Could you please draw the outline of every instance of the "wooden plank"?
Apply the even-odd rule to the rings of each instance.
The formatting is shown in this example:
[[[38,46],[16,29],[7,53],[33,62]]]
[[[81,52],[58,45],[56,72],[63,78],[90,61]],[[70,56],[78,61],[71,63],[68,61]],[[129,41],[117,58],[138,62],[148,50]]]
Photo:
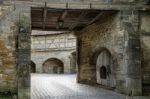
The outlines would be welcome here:
[[[65,10],[60,18],[62,20],[64,20],[68,13],[68,12],[69,11]]]
[[[85,11],[83,11],[77,19],[76,22],[69,27],[69,30],[73,30],[80,22],[80,20],[81,20],[86,16],[87,12]]]
[[[46,8],[47,5],[45,1],[45,6],[43,12],[43,30],[45,30],[45,27],[47,15],[47,6]]]
[[[88,24],[89,25],[93,23],[101,17],[104,13],[105,12],[100,12],[96,17],[91,20]]]
[[[68,28],[65,27],[65,28],[56,29],[56,27],[45,27],[45,30],[48,31],[68,31]],[[44,30],[39,26],[32,26],[32,29],[39,30]]]

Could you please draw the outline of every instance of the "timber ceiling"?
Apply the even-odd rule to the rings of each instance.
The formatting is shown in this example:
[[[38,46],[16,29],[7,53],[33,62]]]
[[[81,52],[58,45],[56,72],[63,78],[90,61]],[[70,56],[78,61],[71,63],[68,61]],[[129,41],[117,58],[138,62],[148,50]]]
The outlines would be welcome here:
[[[41,30],[47,30],[56,31],[73,30],[79,30],[95,22],[100,19],[100,18],[103,13],[103,11],[97,10],[81,10],[65,9],[54,9],[43,7],[45,8],[39,8],[33,7],[35,8],[31,8],[32,25],[32,29]]]

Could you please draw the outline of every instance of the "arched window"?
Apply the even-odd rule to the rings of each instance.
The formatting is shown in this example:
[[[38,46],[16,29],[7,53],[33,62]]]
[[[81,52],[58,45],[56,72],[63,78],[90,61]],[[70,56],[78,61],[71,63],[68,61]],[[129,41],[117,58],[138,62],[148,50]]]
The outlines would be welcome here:
[[[100,76],[102,79],[106,79],[107,77],[107,70],[105,66],[102,66],[100,69]]]

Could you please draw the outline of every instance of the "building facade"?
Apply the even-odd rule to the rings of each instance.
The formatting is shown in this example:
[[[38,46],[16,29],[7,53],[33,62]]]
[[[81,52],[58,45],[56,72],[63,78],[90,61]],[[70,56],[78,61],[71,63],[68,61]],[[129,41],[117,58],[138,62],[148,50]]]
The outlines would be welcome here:
[[[45,31],[46,29],[53,30],[64,30],[74,31],[77,39],[77,61],[78,71],[77,80],[79,83],[92,84],[100,84],[108,87],[112,87],[118,92],[127,95],[137,96],[144,95],[145,93],[149,95],[150,81],[150,27],[150,11],[149,0],[80,0],[34,0],[4,0],[1,1],[0,18],[0,49],[1,47],[0,56],[0,93],[13,93],[18,95],[18,99],[30,99],[30,83],[31,53],[35,57],[37,52],[39,53],[46,54],[46,58],[39,59],[33,58],[32,62],[33,60],[38,62],[42,60],[44,61],[40,63],[46,62],[44,64],[43,72],[48,72],[52,70],[46,71],[45,69],[51,60],[53,60],[54,68],[54,72],[62,73],[63,72],[69,72],[70,68],[66,70],[62,71],[62,67],[64,68],[70,62],[62,62],[67,60],[60,56],[54,57],[59,52],[55,51],[56,54],[49,54],[46,52],[43,53],[39,48],[44,46],[44,50],[48,50],[46,45],[43,44],[39,45],[41,43],[36,41],[39,37],[35,37],[35,41],[34,43],[37,42],[37,47],[38,51],[31,52],[31,29],[39,28]],[[41,64],[38,67],[36,63],[36,71],[42,71]],[[56,50],[56,45],[52,44],[52,49]],[[65,57],[69,58],[70,53],[63,51],[68,55]],[[62,22],[65,23],[63,28],[60,27]],[[46,42],[44,36],[40,37],[45,40],[40,42]],[[59,63],[61,65],[60,67],[55,63]],[[60,46],[64,46],[65,45],[57,44]],[[98,10],[99,14],[95,14]],[[55,66],[60,68],[58,70]],[[67,15],[66,20],[64,17]],[[63,15],[61,11],[64,11]],[[46,19],[46,13],[48,14]],[[55,41],[54,39],[49,41]],[[48,11],[45,9],[49,9]],[[61,13],[62,15],[60,19]],[[46,37],[51,38],[47,36]]]
[[[76,37],[72,34],[74,33],[67,33],[63,32],[58,33],[53,31],[50,31],[50,33],[45,31],[37,31],[33,30],[32,32],[31,41],[31,61],[35,63],[36,69],[36,73],[75,73],[76,71]],[[75,56],[74,54],[75,52]],[[46,33],[43,33],[44,32]]]

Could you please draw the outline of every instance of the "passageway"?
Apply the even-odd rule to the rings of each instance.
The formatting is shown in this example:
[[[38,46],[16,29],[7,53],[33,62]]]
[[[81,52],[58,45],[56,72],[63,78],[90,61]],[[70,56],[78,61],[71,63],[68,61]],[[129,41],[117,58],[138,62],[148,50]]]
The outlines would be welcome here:
[[[76,75],[62,74],[64,75],[54,74],[32,74],[31,79],[31,96],[32,98],[30,99],[125,99],[125,97],[124,96],[111,91],[107,90],[97,87],[86,85],[76,83]]]

